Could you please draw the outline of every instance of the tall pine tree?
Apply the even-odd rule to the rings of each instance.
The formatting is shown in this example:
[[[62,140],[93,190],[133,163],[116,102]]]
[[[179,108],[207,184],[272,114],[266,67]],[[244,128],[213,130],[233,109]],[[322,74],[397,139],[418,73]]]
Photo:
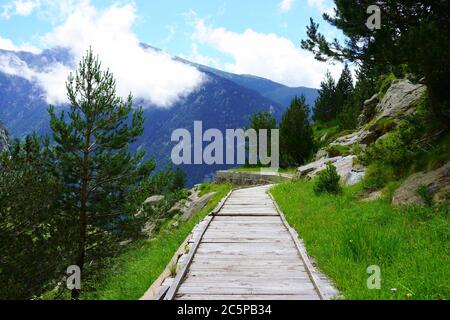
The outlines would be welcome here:
[[[128,236],[126,230],[132,223],[136,215],[128,210],[126,199],[130,190],[151,173],[153,162],[142,162],[145,153],[130,154],[128,147],[143,131],[144,120],[141,107],[134,110],[131,95],[125,101],[116,96],[116,84],[112,74],[108,71],[102,71],[99,60],[90,49],[80,63],[75,75],[70,75],[66,84],[68,97],[70,102],[70,109],[66,114],[63,110],[58,117],[53,106],[49,107],[50,122],[56,147],[58,174],[64,185],[64,211],[78,217],[78,230],[77,249],[72,261],[83,271],[87,262],[113,253],[119,241]],[[75,289],[72,293],[74,298],[78,298],[79,292]]]
[[[296,97],[292,100],[291,105],[283,116],[280,125],[280,149],[282,162],[287,165],[295,166],[304,164],[313,152],[314,146],[313,132],[309,122],[309,109],[304,96],[299,97],[301,98]]]
[[[336,84],[329,70],[326,74],[325,79],[322,81],[320,90],[319,91],[319,96],[314,107],[313,112],[314,113],[313,118],[315,121],[319,121],[326,122],[336,118],[337,112],[336,89]]]

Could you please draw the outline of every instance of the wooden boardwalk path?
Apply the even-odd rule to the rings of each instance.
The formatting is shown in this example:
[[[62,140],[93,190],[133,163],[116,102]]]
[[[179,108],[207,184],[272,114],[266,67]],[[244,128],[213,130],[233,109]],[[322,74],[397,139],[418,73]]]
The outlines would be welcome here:
[[[188,263],[179,273],[164,299],[197,300],[314,300],[327,298],[319,288],[317,278],[310,270],[311,266],[295,239],[298,235],[294,235],[267,192],[269,186],[234,190],[224,202],[220,210],[204,225],[196,242],[192,246]]]

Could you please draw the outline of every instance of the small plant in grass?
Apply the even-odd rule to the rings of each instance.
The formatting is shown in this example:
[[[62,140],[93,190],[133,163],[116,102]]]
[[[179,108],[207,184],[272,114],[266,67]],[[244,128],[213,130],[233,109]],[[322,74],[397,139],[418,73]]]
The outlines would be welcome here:
[[[169,266],[169,270],[170,274],[171,277],[175,277],[177,273],[178,269],[178,265],[176,261],[175,263],[171,263]]]
[[[326,169],[319,173],[317,181],[314,187],[314,191],[317,193],[326,193],[337,194],[341,193],[342,189],[340,182],[340,177],[335,166],[328,162]]]
[[[433,206],[433,196],[429,190],[425,185],[420,185],[416,191],[422,199],[424,202],[426,206],[431,207]]]

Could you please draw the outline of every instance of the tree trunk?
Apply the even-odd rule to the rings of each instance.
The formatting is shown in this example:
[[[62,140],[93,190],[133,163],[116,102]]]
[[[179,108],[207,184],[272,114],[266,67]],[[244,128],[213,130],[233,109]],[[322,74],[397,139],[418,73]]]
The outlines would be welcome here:
[[[88,130],[85,137],[86,139],[86,144],[83,153],[83,169],[81,191],[81,201],[79,214],[80,228],[80,234],[78,252],[77,261],[76,259],[76,264],[80,269],[82,275],[83,271],[85,260],[85,253],[87,233],[88,219],[87,210],[87,206],[89,194],[88,190],[89,184],[89,177],[90,173],[89,168],[89,149],[91,132]],[[72,299],[77,300],[80,295],[80,290],[74,289],[72,292]]]

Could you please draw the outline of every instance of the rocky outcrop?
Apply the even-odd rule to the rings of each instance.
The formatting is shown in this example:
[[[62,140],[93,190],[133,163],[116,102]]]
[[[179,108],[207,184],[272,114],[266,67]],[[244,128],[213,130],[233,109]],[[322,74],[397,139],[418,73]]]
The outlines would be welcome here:
[[[362,166],[354,164],[356,156],[352,155],[345,157],[325,158],[309,164],[298,168],[297,173],[297,178],[306,178],[311,179],[315,177],[321,171],[325,169],[327,164],[332,163],[336,168],[338,173],[341,177],[343,183],[349,185],[353,185],[361,181],[365,174],[365,168]]]
[[[360,130],[355,132],[351,134],[343,136],[338,138],[333,142],[329,145],[334,145],[351,146],[355,144],[358,144],[366,146],[371,144],[376,141],[378,137],[377,133],[369,130],[363,129]]]
[[[164,196],[160,195],[155,195],[150,197],[145,200],[144,204],[157,204],[164,200],[165,198]]]
[[[215,181],[218,183],[231,183],[238,186],[247,186],[268,184],[277,183],[284,180],[288,180],[292,178],[292,176],[287,174],[283,174],[264,172],[244,172],[222,171],[217,171]]]
[[[422,84],[414,84],[407,80],[402,79],[402,80],[399,79],[394,81],[382,100],[377,106],[377,121],[387,117],[394,119],[397,119],[405,115],[414,113],[418,103],[426,91],[426,87]]]
[[[209,202],[216,193],[213,192],[200,196],[200,192],[197,188],[193,188],[190,195],[186,201],[178,202],[175,206],[170,209],[169,213],[178,212],[181,216],[181,221],[186,221],[190,219],[194,214],[202,210]]]
[[[359,116],[358,121],[359,126],[362,126],[367,123],[372,119],[374,118],[377,112],[377,105],[379,104],[380,100],[380,94],[376,94],[364,102],[363,109],[361,115]]]
[[[7,148],[8,146],[9,135],[7,130],[6,128],[0,120],[0,152]]]
[[[444,166],[436,170],[428,172],[421,172],[411,175],[401,186],[395,193],[393,199],[393,204],[398,206],[411,204],[420,205],[425,205],[425,201],[419,193],[418,191],[421,186],[426,187],[427,191],[432,197],[434,202],[439,202],[450,199],[450,162]]]
[[[379,93],[364,103],[364,107],[361,115],[359,121],[361,125],[370,122],[371,124],[364,127],[354,133],[337,138],[331,145],[338,145],[349,146],[358,144],[364,147],[372,144],[388,132],[392,130],[396,126],[389,124],[397,122],[406,115],[414,113],[418,104],[426,91],[426,87],[422,84],[414,84],[405,79],[399,79],[394,81],[380,102]]]

